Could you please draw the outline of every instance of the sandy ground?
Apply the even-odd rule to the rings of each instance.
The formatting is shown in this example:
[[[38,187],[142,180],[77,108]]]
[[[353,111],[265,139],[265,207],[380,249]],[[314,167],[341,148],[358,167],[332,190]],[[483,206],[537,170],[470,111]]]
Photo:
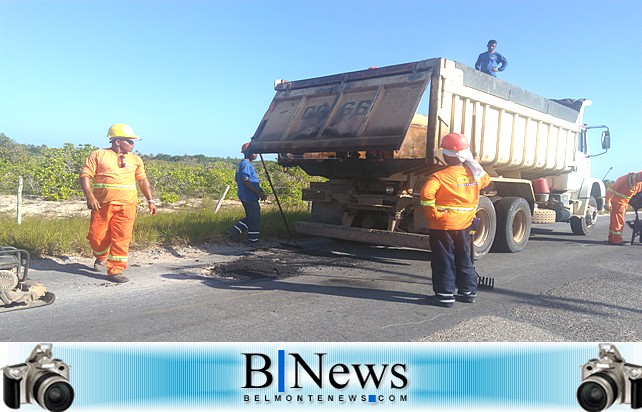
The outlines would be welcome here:
[[[45,201],[35,198],[23,197],[20,210],[23,218],[25,217],[37,215],[51,217],[88,216],[90,215],[85,201],[67,201],[63,202]],[[18,208],[17,203],[17,196],[11,195],[0,195],[0,213],[16,216]]]
[[[89,216],[90,213],[84,200],[76,200],[56,202],[57,201],[45,201],[41,199],[30,197],[23,197],[20,210],[22,217],[34,216],[36,215],[52,217]],[[202,199],[190,199],[177,202],[170,205],[165,205],[157,201],[157,203],[162,213],[167,213],[189,207],[200,207],[202,204]],[[13,195],[0,195],[0,213],[13,216],[17,216],[17,196]],[[237,200],[227,199],[222,202],[222,207],[230,207],[239,206],[242,204]]]
[[[44,216],[54,218],[62,218],[76,216],[83,216],[89,218],[90,212],[84,200],[63,201],[59,202],[53,201],[45,201],[41,199],[30,197],[23,197],[20,210],[23,221],[31,216]],[[132,260],[144,264],[163,262],[169,263],[189,257],[194,259],[211,253],[219,246],[215,245],[199,245],[199,247],[165,248],[160,247],[142,251],[134,251],[130,253]],[[184,201],[180,201],[167,206],[157,202],[159,213],[169,213],[186,208],[201,207],[202,199],[191,199]],[[0,195],[0,213],[13,217],[17,217],[17,195]],[[222,208],[233,207],[240,207],[241,203],[237,200],[223,200]],[[45,258],[61,262],[83,258],[77,257],[62,256]]]

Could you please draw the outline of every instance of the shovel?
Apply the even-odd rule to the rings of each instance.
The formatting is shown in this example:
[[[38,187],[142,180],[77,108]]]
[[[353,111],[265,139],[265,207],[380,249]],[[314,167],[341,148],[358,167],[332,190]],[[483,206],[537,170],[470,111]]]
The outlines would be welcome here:
[[[299,249],[303,248],[293,239],[291,234],[289,226],[285,215],[282,208],[276,191],[274,187],[264,160],[262,154],[260,154],[261,163],[262,163],[267,179],[272,190],[282,218],[288,235],[288,239],[286,243],[282,242],[278,242],[283,246],[288,248]],[[292,241],[292,243],[289,242]]]

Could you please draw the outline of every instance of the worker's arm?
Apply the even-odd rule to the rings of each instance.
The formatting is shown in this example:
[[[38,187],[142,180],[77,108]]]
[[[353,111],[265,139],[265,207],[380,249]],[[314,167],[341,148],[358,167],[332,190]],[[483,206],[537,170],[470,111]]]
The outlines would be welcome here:
[[[137,181],[142,193],[148,201],[148,210],[152,215],[156,214],[157,210],[155,203],[154,203],[150,184],[148,179],[145,177]]]
[[[267,195],[262,191],[258,185],[259,184],[255,185],[250,182],[248,177],[244,177],[243,181],[243,185],[249,190],[254,193],[263,201],[267,200]]]
[[[421,193],[421,204],[424,208],[424,212],[427,218],[431,220],[439,220],[444,214],[436,209],[435,200],[436,193],[439,188],[442,184],[438,180],[432,177],[427,180],[424,186]]]
[[[507,68],[508,64],[508,62],[506,58],[502,55],[500,53],[499,57],[500,57],[499,61],[500,65],[497,69],[499,71],[503,71]]]
[[[613,194],[611,190],[607,188],[606,192],[604,205],[604,209],[607,211],[611,210],[610,209],[610,204]]]
[[[80,184],[86,198],[87,204],[88,209],[93,210],[100,210],[100,204],[94,195],[91,186],[91,177],[82,175],[80,178]]]
[[[479,189],[482,189],[488,186],[491,182],[490,176],[486,173],[485,173],[480,177],[479,182]]]

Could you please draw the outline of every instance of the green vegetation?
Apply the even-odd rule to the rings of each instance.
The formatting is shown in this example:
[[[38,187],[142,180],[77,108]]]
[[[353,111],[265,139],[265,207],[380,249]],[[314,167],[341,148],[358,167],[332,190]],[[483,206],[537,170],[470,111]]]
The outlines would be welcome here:
[[[154,216],[141,212],[138,216],[135,226],[131,250],[141,250],[155,246],[176,246],[195,245],[229,240],[223,232],[243,216],[242,208],[234,208],[214,213],[214,207],[206,206],[196,210],[185,210],[168,213],[161,212]],[[43,217],[31,217],[24,219],[21,225],[17,225],[14,217],[0,216],[0,245],[8,245],[27,250],[33,256],[50,256],[71,255],[90,256],[91,252],[88,246],[86,238],[90,220],[85,217],[58,218],[54,219]],[[288,233],[277,207],[263,207],[261,231],[263,239],[277,238],[288,239]],[[307,210],[303,207],[289,207],[285,213],[292,236],[295,221],[307,218]]]
[[[235,168],[240,159],[214,158],[203,156],[170,156],[161,154],[153,156],[142,155],[155,198],[160,200],[160,212],[153,217],[144,212],[140,213],[136,223],[132,245],[133,250],[156,246],[199,244],[224,240],[224,230],[243,216],[243,208],[221,209],[220,213],[214,213],[216,201],[229,184],[228,199],[236,199]],[[23,195],[51,201],[77,200],[84,199],[78,180],[78,174],[88,154],[98,148],[91,145],[74,145],[67,143],[61,148],[18,144],[0,132],[0,194],[16,194],[19,175],[23,178]],[[86,240],[89,218],[77,217],[53,219],[48,217],[30,217],[17,226],[14,216],[0,216],[0,244],[26,249],[35,256],[52,255],[88,255],[90,251]],[[293,235],[294,222],[307,216],[307,205],[301,199],[301,191],[313,179],[298,168],[283,168],[273,161],[265,161],[266,165]],[[287,232],[278,209],[274,206],[263,206],[261,233],[264,238],[274,237],[287,238]],[[162,206],[194,198],[203,199],[203,207],[164,213]],[[274,193],[267,183],[267,177],[259,159],[255,165],[265,191],[273,199]]]
[[[49,148],[45,146],[22,145],[0,133],[0,193],[11,194],[16,192],[19,176],[23,177],[25,195],[40,197],[46,200],[59,201],[84,198],[78,180],[78,174],[88,154],[97,146],[65,144],[62,148]],[[240,159],[207,157],[202,155],[190,156],[172,156],[162,154],[151,156],[141,155],[145,163],[146,169],[155,197],[165,203],[172,203],[189,198],[219,197],[228,184],[232,189],[228,197],[234,197],[236,188],[234,178],[235,168]],[[266,161],[266,166],[280,200],[285,205],[302,206],[301,193],[302,187],[307,187],[310,181],[320,179],[308,176],[298,168],[285,168],[272,161]],[[273,194],[272,188],[268,187],[267,177],[259,159],[254,163],[264,190],[269,194]]]

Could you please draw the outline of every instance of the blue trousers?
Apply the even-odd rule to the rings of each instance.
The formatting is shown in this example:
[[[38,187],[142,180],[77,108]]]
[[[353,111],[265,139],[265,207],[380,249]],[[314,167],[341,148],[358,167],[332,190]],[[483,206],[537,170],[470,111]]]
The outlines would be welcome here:
[[[462,230],[430,230],[429,242],[432,254],[431,262],[433,290],[440,300],[449,301],[454,299],[455,289],[464,294],[475,292],[477,288],[477,276],[470,255],[471,239],[470,228]]]
[[[260,228],[260,207],[258,199],[257,201],[242,201],[246,216],[239,221],[234,227],[240,234],[247,230],[247,240],[250,242],[255,242],[259,240]]]

